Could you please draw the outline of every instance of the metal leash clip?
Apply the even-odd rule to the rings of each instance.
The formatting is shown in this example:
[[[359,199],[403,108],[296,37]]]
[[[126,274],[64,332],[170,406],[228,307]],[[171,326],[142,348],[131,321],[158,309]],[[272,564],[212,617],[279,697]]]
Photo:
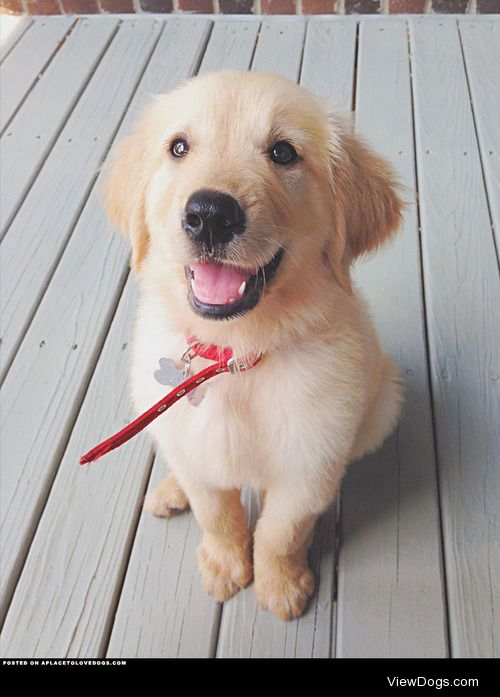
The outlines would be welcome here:
[[[202,344],[198,341],[187,346],[183,353],[181,357],[182,362],[184,363],[183,374],[186,379],[189,375],[191,366],[191,360],[196,354],[192,352],[195,346]]]

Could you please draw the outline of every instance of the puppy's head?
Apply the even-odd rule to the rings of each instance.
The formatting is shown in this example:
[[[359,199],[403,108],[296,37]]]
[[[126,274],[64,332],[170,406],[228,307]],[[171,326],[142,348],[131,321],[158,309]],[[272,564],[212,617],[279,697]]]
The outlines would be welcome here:
[[[263,320],[279,322],[288,312],[297,316],[325,304],[328,284],[335,283],[347,293],[351,292],[349,268],[356,256],[375,249],[398,227],[401,206],[390,167],[350,133],[343,121],[329,115],[325,102],[287,80],[271,74],[223,72],[194,77],[175,90],[155,100],[132,135],[120,145],[113,160],[106,190],[108,212],[129,236],[132,246],[132,268],[139,276],[146,267],[185,316],[185,323],[237,320],[241,324],[256,320],[261,328]]]

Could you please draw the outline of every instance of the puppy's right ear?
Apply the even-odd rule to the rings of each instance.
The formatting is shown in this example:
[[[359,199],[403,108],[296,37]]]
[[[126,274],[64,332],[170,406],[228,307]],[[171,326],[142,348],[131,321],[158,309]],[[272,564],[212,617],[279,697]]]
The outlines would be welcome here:
[[[139,275],[140,267],[148,250],[149,236],[145,213],[145,198],[148,179],[146,129],[143,121],[129,137],[120,143],[116,149],[110,164],[108,177],[104,186],[104,197],[105,205],[108,215],[128,237],[131,243],[132,252],[130,265],[135,275]]]
[[[398,194],[401,188],[390,164],[382,157],[373,152],[360,138],[352,133],[349,122],[335,114],[330,114],[330,142],[329,151],[333,209],[334,235],[327,249],[327,257],[339,284],[347,293],[352,294],[350,271],[351,264],[358,257],[376,250],[395,233],[401,222],[404,203]]]

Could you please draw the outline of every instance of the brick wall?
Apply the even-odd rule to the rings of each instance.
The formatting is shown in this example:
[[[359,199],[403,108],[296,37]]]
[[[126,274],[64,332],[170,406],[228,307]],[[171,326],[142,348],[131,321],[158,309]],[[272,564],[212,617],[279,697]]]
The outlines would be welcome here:
[[[157,14],[182,12],[189,13],[250,14],[288,15],[293,14],[383,14],[414,13],[500,13],[500,0],[0,0],[0,12],[12,14],[50,14],[73,13],[87,14],[104,13],[153,13]]]

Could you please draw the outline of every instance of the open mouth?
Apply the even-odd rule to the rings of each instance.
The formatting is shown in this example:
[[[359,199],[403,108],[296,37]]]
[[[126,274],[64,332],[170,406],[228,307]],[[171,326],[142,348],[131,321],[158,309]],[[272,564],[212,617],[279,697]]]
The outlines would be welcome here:
[[[282,260],[285,250],[281,248],[266,265],[257,269],[242,268],[218,262],[197,262],[184,268],[188,284],[188,300],[197,314],[215,319],[227,319],[243,314],[256,306],[261,298],[264,288],[271,280],[275,274]]]

